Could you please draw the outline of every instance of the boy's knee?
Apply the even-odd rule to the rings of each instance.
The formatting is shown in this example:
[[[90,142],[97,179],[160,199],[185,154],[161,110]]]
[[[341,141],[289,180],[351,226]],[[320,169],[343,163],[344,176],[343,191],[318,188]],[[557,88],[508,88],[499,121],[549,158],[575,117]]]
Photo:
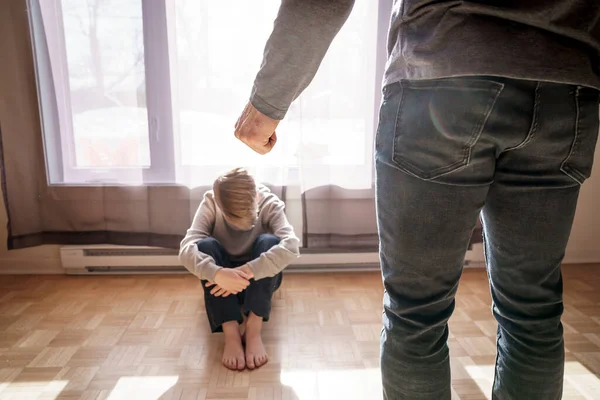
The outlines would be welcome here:
[[[197,243],[197,247],[199,252],[213,256],[222,251],[222,246],[219,241],[213,238],[206,238],[201,240]]]
[[[273,247],[278,245],[280,243],[280,239],[274,235],[268,234],[261,234],[257,239],[254,246],[256,251],[260,253],[267,251]]]

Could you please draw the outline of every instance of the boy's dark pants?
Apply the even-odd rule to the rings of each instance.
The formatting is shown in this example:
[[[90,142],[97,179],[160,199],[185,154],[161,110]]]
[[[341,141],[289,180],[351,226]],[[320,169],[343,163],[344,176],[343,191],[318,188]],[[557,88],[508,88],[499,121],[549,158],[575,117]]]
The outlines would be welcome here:
[[[223,323],[231,321],[243,322],[242,311],[246,316],[251,312],[263,318],[263,320],[268,321],[271,309],[271,300],[273,293],[280,287],[282,280],[282,272],[273,277],[256,280],[252,279],[247,289],[236,295],[230,295],[226,297],[218,297],[211,294],[212,287],[205,287],[206,281],[202,281],[207,314],[212,332],[221,332]],[[229,255],[218,241],[213,238],[206,238],[197,243],[198,251],[211,256],[215,260],[216,264],[224,268],[237,268],[245,263],[232,261]],[[277,245],[280,241],[278,237],[268,234],[261,234],[254,243],[251,256],[254,260],[272,247]]]

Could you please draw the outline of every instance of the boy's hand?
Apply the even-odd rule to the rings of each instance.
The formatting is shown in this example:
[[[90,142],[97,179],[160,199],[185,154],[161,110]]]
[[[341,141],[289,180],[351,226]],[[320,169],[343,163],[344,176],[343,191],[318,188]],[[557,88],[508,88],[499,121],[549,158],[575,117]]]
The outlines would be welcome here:
[[[236,270],[239,270],[245,273],[250,279],[254,278],[254,274],[251,268],[246,264],[236,268]]]
[[[217,284],[211,282],[207,282],[204,286],[209,287],[214,286],[210,293],[217,297],[226,297],[232,294],[237,294],[237,292],[228,291]],[[252,279],[254,276],[253,272],[247,264],[233,269],[235,271],[239,271],[250,279]],[[216,275],[215,278],[216,280]]]
[[[214,283],[210,282],[207,282],[204,286],[209,287],[214,286],[210,293],[215,296],[218,297],[227,297],[232,294],[234,294],[228,291],[227,291]]]
[[[275,130],[280,122],[272,119],[258,111],[249,101],[235,125],[235,137],[244,143],[256,152],[264,155],[271,151],[277,141],[277,136]]]
[[[246,289],[249,284],[251,277],[247,275],[244,271],[237,269],[220,268],[215,275],[215,283],[219,288],[231,293],[236,294]],[[218,292],[217,287],[214,287],[210,294],[214,294]]]

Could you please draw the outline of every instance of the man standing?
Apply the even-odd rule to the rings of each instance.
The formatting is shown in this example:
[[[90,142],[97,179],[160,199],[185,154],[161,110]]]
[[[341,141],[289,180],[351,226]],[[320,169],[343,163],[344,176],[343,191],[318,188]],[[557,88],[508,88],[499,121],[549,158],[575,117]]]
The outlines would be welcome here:
[[[494,315],[498,322],[497,351],[493,399],[561,399],[564,368],[561,265],[573,220],[581,184],[590,176],[599,127],[600,69],[600,2],[593,0],[479,0],[475,1],[396,0],[393,7],[388,40],[388,55],[376,148],[376,185],[381,264],[385,288],[381,360],[384,394],[386,399],[451,399],[447,322],[454,310],[454,299],[471,235],[481,212]],[[269,152],[276,143],[275,129],[293,101],[311,81],[330,44],[352,10],[353,0],[283,0],[248,104],[236,125],[236,136],[261,155]]]

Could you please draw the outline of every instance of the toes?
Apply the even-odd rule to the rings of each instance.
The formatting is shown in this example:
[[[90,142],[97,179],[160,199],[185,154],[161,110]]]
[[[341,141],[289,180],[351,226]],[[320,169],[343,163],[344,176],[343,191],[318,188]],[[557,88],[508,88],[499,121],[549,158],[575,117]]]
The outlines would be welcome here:
[[[255,360],[253,355],[248,355],[247,358],[246,363],[247,361],[247,366],[249,369],[253,369],[256,367]]]
[[[235,369],[235,360],[233,360],[229,358],[223,358],[222,361],[223,364],[226,368],[231,369]]]
[[[237,358],[237,369],[240,370],[240,371],[245,369],[246,365],[245,366],[245,361],[244,357],[239,357],[241,358]]]
[[[223,365],[227,368],[231,370],[236,370],[240,371],[245,369],[245,362],[244,358],[237,358],[233,357],[231,358],[223,359]]]
[[[266,355],[263,355],[256,357],[255,363],[257,367],[259,367],[265,364],[267,364],[266,363],[268,359]]]

